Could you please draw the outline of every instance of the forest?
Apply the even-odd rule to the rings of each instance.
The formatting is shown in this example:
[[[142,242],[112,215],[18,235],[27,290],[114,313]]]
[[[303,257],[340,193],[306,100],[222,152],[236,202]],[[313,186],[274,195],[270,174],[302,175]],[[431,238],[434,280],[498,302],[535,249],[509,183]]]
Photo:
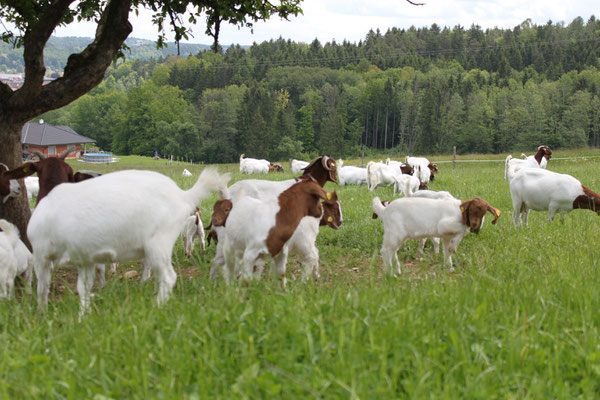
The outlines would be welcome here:
[[[298,43],[280,38],[246,47],[233,45],[214,53],[207,49],[186,57],[170,56],[122,61],[110,67],[102,84],[67,107],[44,114],[43,119],[54,125],[68,125],[80,134],[94,138],[98,148],[120,155],[151,155],[155,152],[181,160],[209,163],[236,162],[240,154],[273,160],[306,159],[324,153],[339,157],[356,157],[363,153],[384,151],[388,154],[449,154],[455,145],[458,153],[497,153],[533,150],[543,143],[554,149],[600,146],[600,22],[593,16],[586,22],[580,17],[567,24],[551,22],[539,26],[527,20],[512,29],[483,29],[479,26],[431,27],[369,31],[361,42]]]

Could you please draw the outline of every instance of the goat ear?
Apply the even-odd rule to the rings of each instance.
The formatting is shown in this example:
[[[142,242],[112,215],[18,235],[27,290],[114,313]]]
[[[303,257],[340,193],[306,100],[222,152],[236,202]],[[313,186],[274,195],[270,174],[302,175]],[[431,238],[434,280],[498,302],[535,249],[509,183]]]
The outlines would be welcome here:
[[[472,200],[468,200],[461,203],[460,208],[461,214],[462,212],[462,221],[464,225],[469,226],[470,226],[469,215],[469,208],[471,204]]]
[[[334,201],[334,202],[338,200],[337,193],[335,189],[333,192],[327,192],[327,196],[326,194],[328,200]]]
[[[37,166],[37,162],[35,163],[28,162],[12,170],[6,172],[6,173],[3,175],[9,179],[20,179],[32,175],[38,171]]]
[[[312,183],[309,187],[307,191],[307,193],[308,193],[317,197],[318,197],[323,200],[330,200],[332,195],[331,192],[327,192],[321,187],[317,184]]]
[[[499,216],[500,216],[501,212],[499,209],[495,208],[488,204],[487,209],[488,211],[494,215],[494,219],[492,222],[492,224],[496,224]]]

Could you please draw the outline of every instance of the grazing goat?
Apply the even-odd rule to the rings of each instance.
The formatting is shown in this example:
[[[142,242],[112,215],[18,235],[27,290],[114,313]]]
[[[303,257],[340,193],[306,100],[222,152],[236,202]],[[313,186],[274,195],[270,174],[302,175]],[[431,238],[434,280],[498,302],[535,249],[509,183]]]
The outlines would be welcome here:
[[[271,164],[269,161],[262,159],[244,158],[244,154],[240,154],[240,172],[248,174],[257,173],[268,173]]]
[[[288,250],[288,254],[294,254],[298,255],[303,266],[302,278],[305,282],[312,276],[316,279],[320,278],[319,267],[319,252],[316,246],[316,241],[319,231],[319,226],[328,226],[336,230],[343,224],[343,218],[341,208],[336,191],[327,194],[327,199],[322,202],[323,214],[320,219],[309,216],[303,218],[292,236],[287,243]]]
[[[303,161],[301,160],[291,159],[289,160],[290,170],[295,174],[301,174],[304,168],[309,165],[309,162]]]
[[[339,159],[337,163],[337,170],[339,181],[340,186],[351,185],[358,185],[367,184],[367,170],[368,169],[354,166],[343,166],[343,160]]]
[[[513,155],[508,155],[505,160],[505,174],[504,178],[510,182],[516,173],[523,168],[541,168],[545,169],[548,161],[551,157],[552,151],[548,146],[540,145],[537,152],[534,156],[529,156],[521,155],[527,157],[524,159],[516,159],[511,156]]]
[[[185,167],[182,173],[182,176],[188,177],[192,176],[192,174],[189,170],[188,171]]]
[[[285,286],[285,271],[288,251],[286,244],[293,234],[303,217],[308,216],[318,218],[322,216],[324,210],[319,199],[327,199],[327,192],[316,183],[309,180],[301,180],[282,192],[276,197],[263,200],[245,196],[235,202],[227,219],[222,251],[230,277],[234,276],[238,265],[243,280],[251,281],[255,265],[263,266],[265,257],[270,256],[274,261],[273,270],[283,277]]]
[[[432,182],[435,178],[434,172],[437,172],[439,169],[437,165],[430,162],[427,158],[421,157],[412,157],[407,155],[405,159],[407,164],[414,168],[415,173],[419,179],[423,182],[427,183],[431,180]]]
[[[397,255],[398,248],[408,239],[420,239],[432,237],[441,237],[444,254],[444,265],[449,264],[449,271],[453,271],[452,261],[451,257],[464,236],[469,231],[478,233],[482,225],[485,213],[489,211],[493,214],[495,218],[492,223],[495,224],[500,214],[499,210],[492,207],[482,199],[477,198],[462,202],[456,199],[402,198],[394,200],[385,206],[377,196],[373,200],[374,213],[382,220],[384,228],[383,244],[381,250],[385,270],[392,276],[401,273],[401,264]]]
[[[173,247],[187,218],[193,213],[199,201],[213,190],[224,187],[229,178],[228,174],[220,175],[212,168],[205,168],[192,188],[186,191],[181,190],[173,180],[159,173],[139,170],[118,171],[73,185],[59,185],[34,209],[28,226],[27,233],[33,248],[34,267],[38,281],[38,304],[43,307],[47,304],[52,266],[65,258],[79,268],[77,287],[81,305],[80,316],[90,308],[90,293],[94,278],[94,264],[130,261],[144,259],[145,264],[156,272],[159,282],[157,297],[158,304],[164,303],[169,297],[177,277],[171,262]],[[88,221],[85,225],[80,222],[84,220]]]
[[[210,279],[214,279],[217,277],[219,269],[223,268],[224,277],[228,277],[227,273],[223,267],[225,266],[225,261],[222,250],[223,241],[219,241],[218,237],[224,235],[226,221],[233,206],[231,199],[218,199],[213,206],[213,212],[211,218],[211,222],[208,227],[204,228],[207,230],[211,229],[208,235],[208,243],[210,244],[211,237],[215,242],[216,250],[215,257],[212,262],[211,269],[209,275]]]
[[[0,162],[0,197],[3,198],[3,203],[6,203],[10,198],[18,196],[20,192],[20,187],[18,181],[13,178],[10,178],[7,174],[9,168],[4,164]]]
[[[588,209],[594,211],[600,215],[600,195],[582,185],[580,181],[571,176],[537,168],[526,168],[517,173],[510,181],[510,190],[513,206],[513,217],[515,226],[519,226],[519,216],[522,224],[527,224],[528,212],[532,209],[537,211],[548,210],[548,221],[551,222],[558,211],[562,216],[574,209]]]

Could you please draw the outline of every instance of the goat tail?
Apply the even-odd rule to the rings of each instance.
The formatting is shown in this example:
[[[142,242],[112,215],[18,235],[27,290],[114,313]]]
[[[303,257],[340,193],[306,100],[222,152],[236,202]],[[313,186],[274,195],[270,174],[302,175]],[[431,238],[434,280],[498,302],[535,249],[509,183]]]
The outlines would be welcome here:
[[[512,155],[508,155],[505,160],[505,174],[504,176],[505,180],[508,180],[508,172],[510,160],[512,159]]]
[[[373,161],[369,161],[367,165],[367,182],[368,190],[371,190],[372,183],[371,182],[371,167],[374,163]]]
[[[405,197],[411,197],[413,194],[411,181],[410,179],[406,179],[405,182]]]
[[[200,201],[200,200],[209,195],[210,192],[215,191],[220,193],[227,190],[227,184],[230,178],[230,173],[220,174],[215,167],[207,167],[201,173],[193,187],[186,192],[186,198],[196,206]]]
[[[375,214],[380,217],[385,208],[381,201],[379,197],[374,197],[372,202],[372,206]]]

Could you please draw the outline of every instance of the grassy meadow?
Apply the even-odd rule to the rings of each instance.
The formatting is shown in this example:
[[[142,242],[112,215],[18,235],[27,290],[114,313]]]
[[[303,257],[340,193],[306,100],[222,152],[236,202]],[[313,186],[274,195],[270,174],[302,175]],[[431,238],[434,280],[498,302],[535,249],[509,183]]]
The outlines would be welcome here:
[[[95,291],[93,310],[78,324],[78,304],[73,271],[63,267],[55,271],[48,312],[38,313],[36,299],[19,288],[16,300],[0,302],[0,398],[89,399],[193,399],[322,398],[326,399],[461,398],[536,398],[600,398],[600,227],[600,219],[592,211],[576,210],[548,225],[545,212],[531,212],[527,228],[514,228],[510,195],[500,155],[476,155],[460,159],[498,160],[477,162],[439,163],[440,170],[430,189],[447,191],[464,200],[479,196],[504,212],[495,226],[489,214],[479,235],[468,233],[453,257],[456,273],[448,273],[428,242],[422,259],[415,256],[417,242],[409,242],[398,254],[404,264],[401,278],[384,277],[379,251],[383,232],[381,221],[371,219],[373,195],[365,187],[326,185],[327,190],[337,189],[345,220],[338,232],[322,226],[317,243],[321,256],[321,281],[302,284],[294,257],[289,261],[287,290],[267,274],[266,278],[247,287],[207,279],[214,246],[202,253],[197,244],[193,258],[185,259],[180,239],[175,246],[173,262],[179,275],[172,297],[162,308],[155,305],[153,283],[139,284],[141,266],[137,263],[122,266],[116,277],[107,276],[106,288]],[[183,188],[191,187],[203,166],[124,156],[119,163],[99,166],[72,161],[74,169],[94,169],[105,173],[128,168],[154,169],[171,177]],[[600,156],[598,150],[555,152],[548,169],[573,175],[592,190],[600,191],[600,158],[559,159],[576,156]],[[207,226],[215,194],[201,203],[203,220]],[[232,172],[232,182],[243,178],[234,164],[219,166],[219,170]],[[377,188],[374,194],[385,200],[392,197],[392,188]],[[287,172],[269,175],[265,179],[287,179],[293,175]],[[140,271],[136,278],[125,280],[122,275],[129,270]],[[192,179],[180,176],[184,166],[194,173]],[[449,161],[449,157],[431,157],[432,161]],[[360,160],[346,160],[345,165],[357,165]]]

